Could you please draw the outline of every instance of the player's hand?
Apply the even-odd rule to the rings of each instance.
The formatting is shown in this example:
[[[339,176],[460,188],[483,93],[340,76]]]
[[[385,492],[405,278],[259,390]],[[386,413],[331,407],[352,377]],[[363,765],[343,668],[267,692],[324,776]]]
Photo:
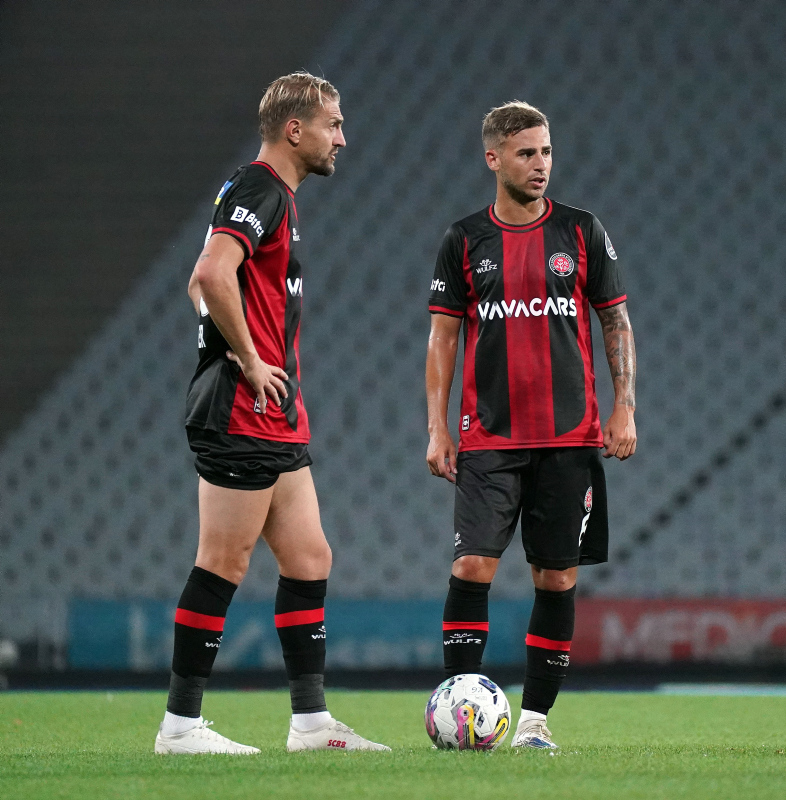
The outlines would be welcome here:
[[[426,458],[429,469],[432,475],[444,478],[452,483],[456,483],[456,446],[453,439],[446,428],[431,435]]]
[[[614,409],[603,431],[604,449],[602,454],[604,458],[616,457],[621,461],[626,459],[635,453],[637,439],[633,407],[615,403]]]
[[[280,407],[283,398],[288,396],[284,382],[288,379],[288,375],[282,368],[266,364],[256,354],[250,355],[247,359],[242,359],[232,351],[227,351],[228,359],[239,365],[244,375],[256,392],[262,412],[266,413],[267,400],[268,396]]]

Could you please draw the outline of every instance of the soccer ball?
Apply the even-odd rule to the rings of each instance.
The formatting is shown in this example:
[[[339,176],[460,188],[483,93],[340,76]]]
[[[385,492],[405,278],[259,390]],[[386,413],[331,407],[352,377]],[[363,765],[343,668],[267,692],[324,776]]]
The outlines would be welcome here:
[[[477,674],[461,674],[445,681],[438,686],[430,697],[425,710],[426,731],[438,749],[478,750],[493,750],[504,740],[510,729],[511,719],[509,703],[503,691],[487,677]]]

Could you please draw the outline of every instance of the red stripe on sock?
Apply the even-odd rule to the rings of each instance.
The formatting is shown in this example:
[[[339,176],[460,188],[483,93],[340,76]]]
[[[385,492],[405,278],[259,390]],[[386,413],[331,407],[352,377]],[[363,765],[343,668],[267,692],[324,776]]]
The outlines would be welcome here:
[[[186,610],[181,608],[177,608],[175,618],[176,623],[199,629],[214,631],[223,631],[225,621],[225,617],[212,616]]]
[[[443,621],[443,631],[452,630],[476,630],[489,631],[489,622],[447,622]]]
[[[526,645],[529,645],[545,649],[559,651],[570,651],[571,647],[571,641],[558,641],[534,635],[528,633],[526,637]]]
[[[316,623],[324,621],[324,608],[318,608],[309,610],[288,612],[274,615],[275,628],[277,628]]]

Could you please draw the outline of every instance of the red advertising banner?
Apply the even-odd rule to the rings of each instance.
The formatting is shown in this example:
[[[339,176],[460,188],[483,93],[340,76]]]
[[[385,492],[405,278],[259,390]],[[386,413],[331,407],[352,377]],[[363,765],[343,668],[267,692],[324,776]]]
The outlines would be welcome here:
[[[571,651],[571,663],[591,664],[627,661],[666,663],[680,661],[692,661],[726,663],[743,663],[761,659],[768,661],[786,661],[786,601],[720,600],[620,600],[586,599],[576,601],[576,626]]]

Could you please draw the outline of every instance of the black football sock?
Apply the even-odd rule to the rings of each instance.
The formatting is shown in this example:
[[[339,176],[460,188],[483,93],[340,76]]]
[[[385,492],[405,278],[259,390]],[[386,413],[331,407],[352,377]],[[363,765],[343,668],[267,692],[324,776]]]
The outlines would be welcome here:
[[[275,624],[281,643],[290,689],[292,713],[300,714],[327,711],[324,695],[324,673],[326,642],[326,635],[324,623],[324,601],[326,594],[327,580],[305,581],[280,576],[275,604]]]
[[[443,652],[446,679],[463,673],[479,673],[489,630],[488,615],[488,597],[491,584],[467,581],[451,575],[449,582],[449,590],[445,604],[443,616]]]
[[[546,715],[554,703],[569,665],[569,653],[574,630],[575,612],[575,586],[566,591],[556,592],[537,589],[526,640],[527,664],[522,701],[522,709]]]
[[[195,566],[192,570],[178,603],[175,618],[174,650],[167,711],[178,716],[198,718],[201,712],[202,696],[221,642],[226,614],[237,585],[213,573]]]

